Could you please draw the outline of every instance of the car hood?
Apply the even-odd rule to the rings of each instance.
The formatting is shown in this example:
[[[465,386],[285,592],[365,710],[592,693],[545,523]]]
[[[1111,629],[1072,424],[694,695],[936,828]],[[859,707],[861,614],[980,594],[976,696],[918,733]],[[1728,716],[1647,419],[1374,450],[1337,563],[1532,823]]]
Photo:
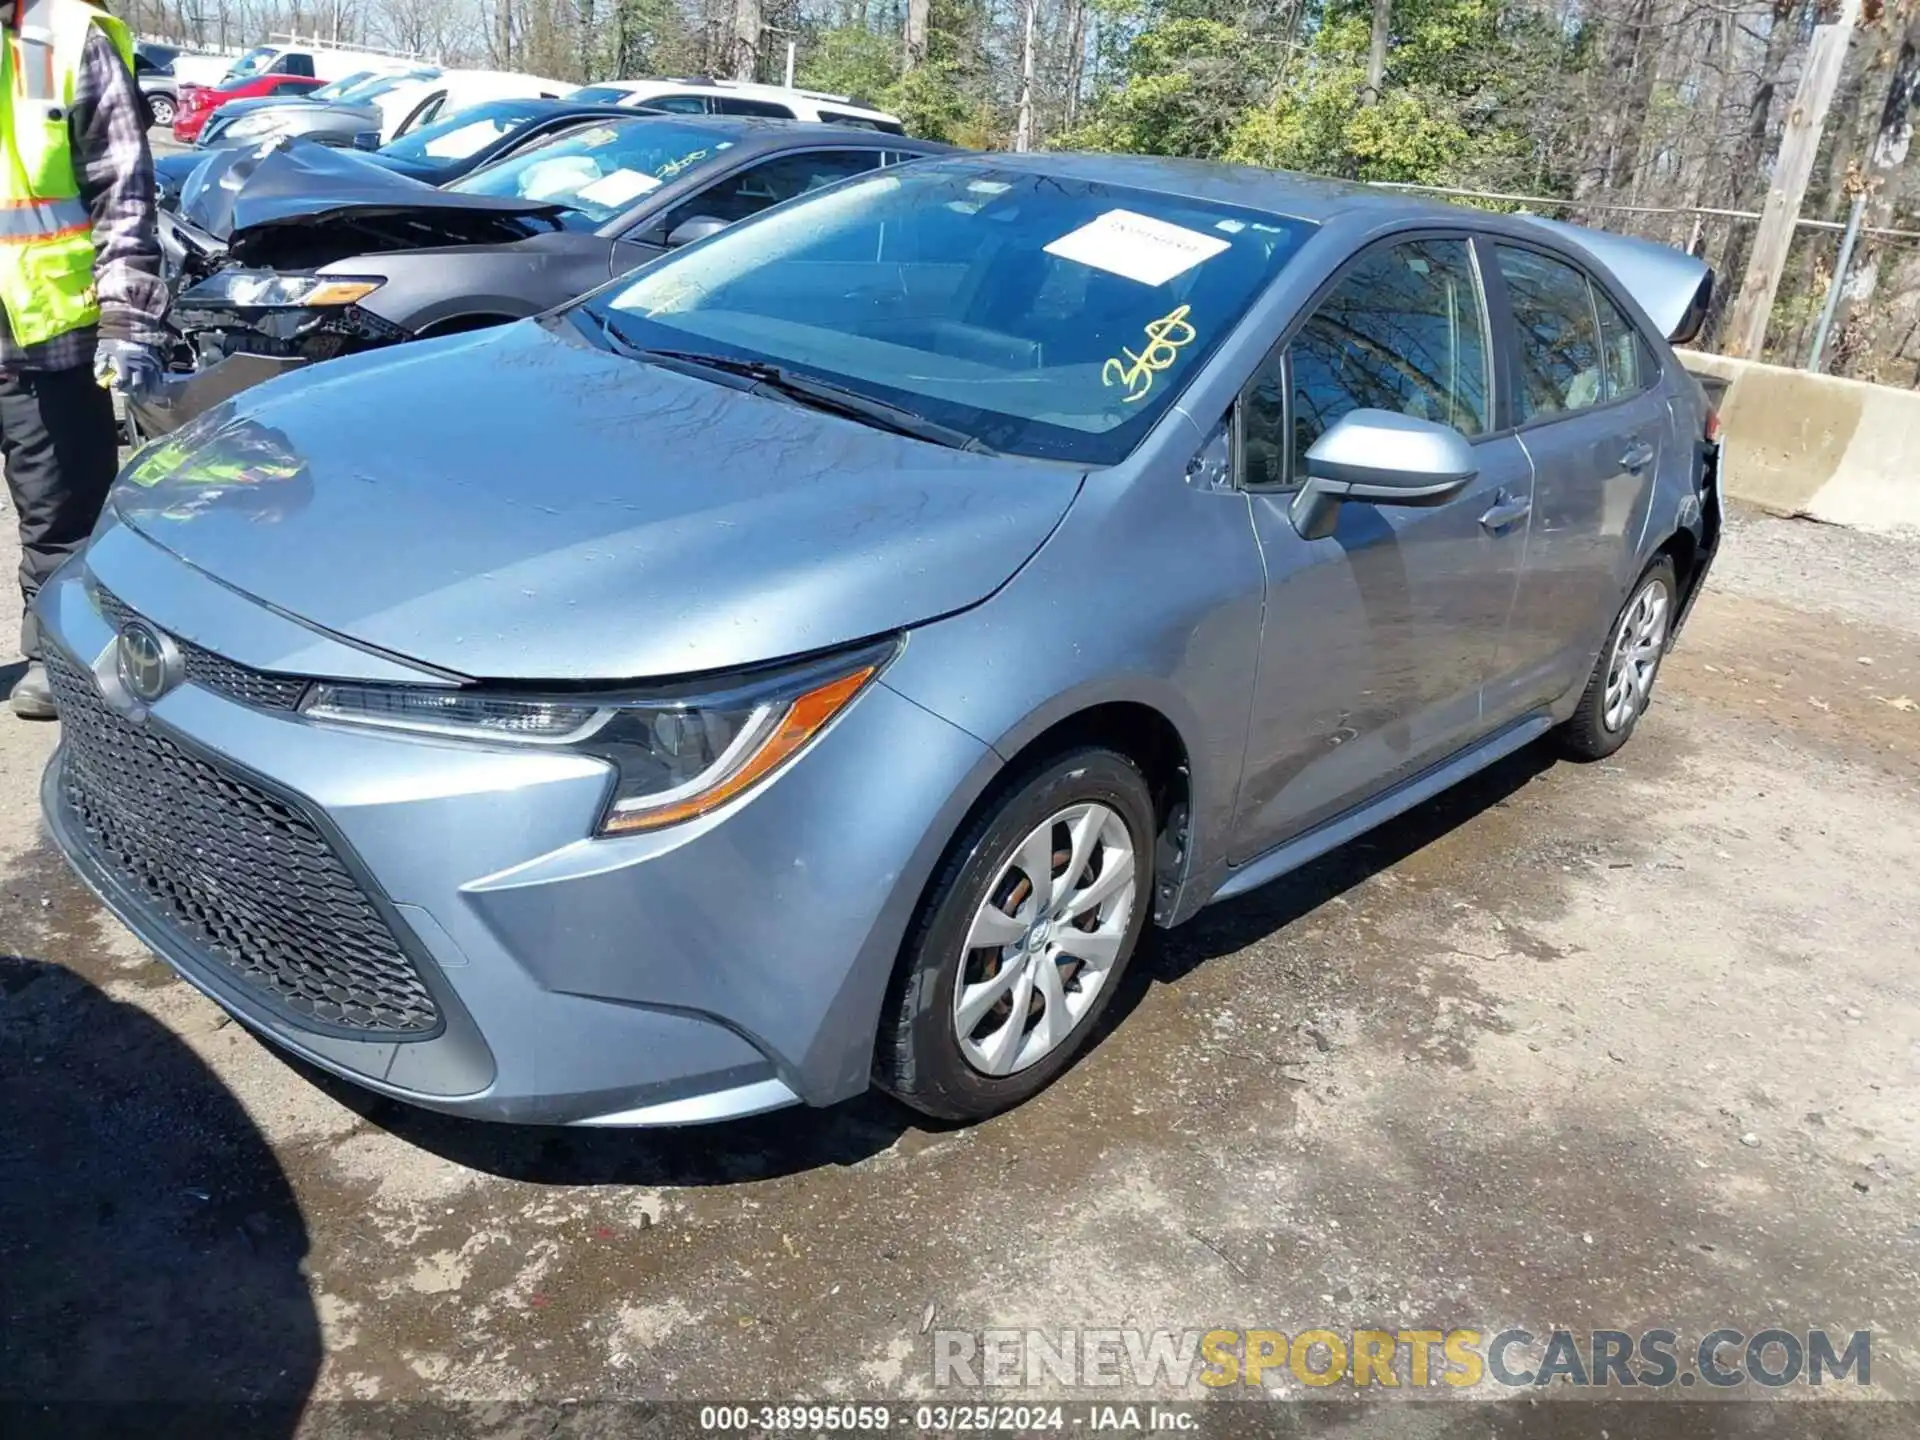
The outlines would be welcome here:
[[[276,139],[218,155],[184,187],[178,207],[182,217],[213,238],[229,242],[248,232],[281,226],[318,226],[345,219],[392,215],[419,215],[458,228],[466,217],[477,233],[504,217],[556,214],[562,207],[544,203],[441,190],[402,175],[353,151],[306,142],[296,138]]]
[[[617,356],[531,320],[501,329],[363,354],[277,380],[222,405],[137,457],[113,492],[123,521],[192,566],[269,605],[364,645],[477,679],[614,681],[728,669],[836,646],[963,609],[993,593],[1035,552],[1074,500],[1082,474],[1064,466],[954,451]]]
[[[296,107],[304,109],[317,108],[325,102],[315,102],[303,97],[282,95],[278,96],[259,96],[223,102],[218,108],[232,118],[270,109]]]

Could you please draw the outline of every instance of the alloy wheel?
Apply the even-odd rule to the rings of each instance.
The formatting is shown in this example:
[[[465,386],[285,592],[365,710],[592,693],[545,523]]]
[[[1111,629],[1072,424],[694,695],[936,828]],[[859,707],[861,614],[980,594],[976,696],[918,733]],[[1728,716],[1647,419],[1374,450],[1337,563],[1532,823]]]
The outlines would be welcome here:
[[[1616,733],[1626,729],[1646,707],[1667,639],[1670,598],[1665,582],[1656,577],[1642,588],[1631,603],[1618,630],[1610,660],[1605,689],[1603,719],[1607,729]]]
[[[962,1053],[971,1066],[992,1076],[1010,1075],[1033,1065],[1060,1046],[1106,985],[1130,928],[1137,899],[1135,844],[1120,813],[1104,803],[1070,805],[1033,829],[1000,868],[970,924],[953,999],[953,1023]]]
[[[165,96],[154,96],[150,102],[150,111],[153,125],[166,127],[171,125],[175,117],[175,108],[173,102]]]

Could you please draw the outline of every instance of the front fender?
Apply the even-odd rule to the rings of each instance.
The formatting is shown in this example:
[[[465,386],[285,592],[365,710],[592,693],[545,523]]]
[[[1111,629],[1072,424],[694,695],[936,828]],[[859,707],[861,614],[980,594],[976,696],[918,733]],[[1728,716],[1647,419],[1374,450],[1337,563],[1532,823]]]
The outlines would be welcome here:
[[[1174,442],[1139,464],[1093,474],[1053,536],[1001,591],[971,610],[922,627],[888,673],[887,684],[977,738],[1010,764],[1057,726],[1097,707],[1118,703],[1143,706],[1163,717],[1180,738],[1188,766],[1189,838],[1186,881],[1164,910],[1171,922],[1185,917],[1225,863],[1243,763],[1265,603],[1265,574],[1243,493],[1209,491],[1187,483],[1181,470],[1201,439],[1184,417],[1175,417]]]

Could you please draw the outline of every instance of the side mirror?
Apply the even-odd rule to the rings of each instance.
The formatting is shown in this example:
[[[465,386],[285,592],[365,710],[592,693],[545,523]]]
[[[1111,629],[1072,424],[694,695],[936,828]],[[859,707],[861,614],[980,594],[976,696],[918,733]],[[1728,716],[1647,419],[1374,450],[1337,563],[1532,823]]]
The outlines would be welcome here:
[[[1303,539],[1316,540],[1333,533],[1340,504],[1349,502],[1430,507],[1444,504],[1462,491],[1479,471],[1470,445],[1455,428],[1389,411],[1362,408],[1348,413],[1325,431],[1306,453],[1306,479],[1289,508],[1290,520]]]
[[[683,246],[708,237],[726,228],[726,221],[708,216],[694,216],[682,222],[667,236],[665,244],[670,248]]]

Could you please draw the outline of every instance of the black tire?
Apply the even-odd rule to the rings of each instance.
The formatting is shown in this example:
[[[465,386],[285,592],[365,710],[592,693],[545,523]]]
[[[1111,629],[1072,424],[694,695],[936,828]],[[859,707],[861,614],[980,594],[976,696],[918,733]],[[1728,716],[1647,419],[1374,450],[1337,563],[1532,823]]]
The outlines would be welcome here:
[[[1610,756],[1627,742],[1651,702],[1653,685],[1657,683],[1658,667],[1673,636],[1672,625],[1679,603],[1676,571],[1671,558],[1663,554],[1655,559],[1636,581],[1609,631],[1575,712],[1557,733],[1561,749],[1573,759],[1596,760]],[[1607,688],[1621,634],[1649,586],[1663,586],[1665,603],[1664,635],[1645,696],[1617,726],[1607,725]]]
[[[1120,984],[1152,908],[1155,827],[1152,797],[1139,768],[1125,756],[1105,748],[1086,746],[1045,762],[1008,783],[950,846],[910,928],[883,1014],[876,1045],[875,1082],[915,1110],[946,1120],[976,1121],[1020,1104],[1052,1082],[1081,1052]],[[1023,842],[1051,816],[1085,802],[1100,802],[1116,813],[1126,828],[1135,864],[1133,912],[1103,983],[1063,1041],[1027,1068],[997,1077],[975,1067],[964,1055],[953,1019],[954,993],[965,964],[994,963],[994,951],[964,949],[975,915]]]
[[[175,103],[170,97],[163,95],[154,95],[147,100],[148,126],[172,127],[175,116]]]

